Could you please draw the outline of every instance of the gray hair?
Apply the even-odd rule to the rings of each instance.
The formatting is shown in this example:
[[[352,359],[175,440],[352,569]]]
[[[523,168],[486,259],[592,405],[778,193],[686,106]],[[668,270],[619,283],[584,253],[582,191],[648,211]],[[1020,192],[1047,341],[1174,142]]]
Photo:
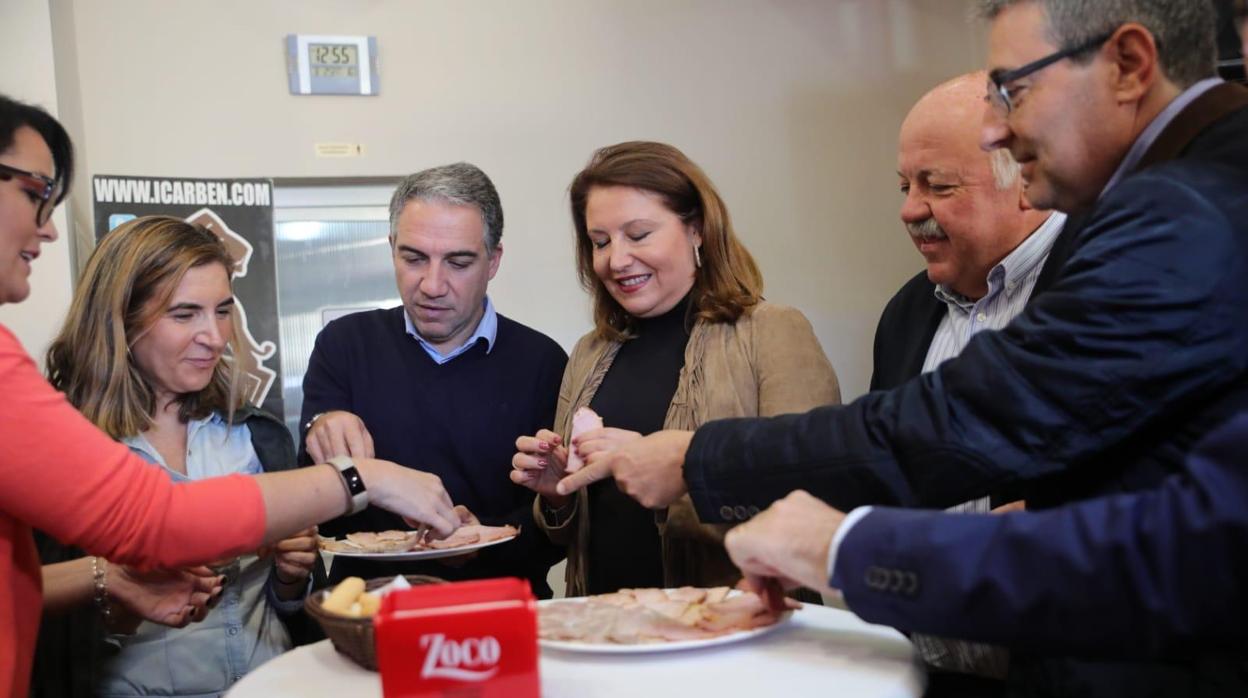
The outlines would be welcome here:
[[[1182,90],[1198,81],[1216,75],[1216,21],[1213,3],[1208,0],[980,0],[979,13],[984,19],[993,20],[1005,9],[1014,5],[1033,2],[1041,7],[1047,19],[1047,37],[1055,47],[1066,48],[1084,44],[1129,22],[1141,24],[1152,34],[1158,47],[1159,60],[1165,75]],[[1073,60],[1086,62],[1089,58],[1076,55]]]
[[[1010,189],[1018,182],[1021,172],[1021,167],[1014,159],[1008,150],[1004,148],[999,148],[990,151],[988,154],[991,170],[997,189],[1003,191]]]
[[[401,181],[392,196],[389,208],[390,234],[392,240],[397,232],[398,220],[405,206],[412,200],[439,202],[453,205],[472,206],[478,210],[482,218],[484,230],[484,245],[488,254],[492,254],[499,246],[503,230],[503,214],[499,195],[491,180],[480,168],[468,163],[460,162],[427,169],[410,175]]]

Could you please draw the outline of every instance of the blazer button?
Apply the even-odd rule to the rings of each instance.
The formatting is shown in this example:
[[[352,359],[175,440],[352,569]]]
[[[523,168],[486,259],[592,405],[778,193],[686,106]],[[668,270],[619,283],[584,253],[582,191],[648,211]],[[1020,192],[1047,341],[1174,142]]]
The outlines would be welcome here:
[[[748,519],[747,512],[747,508],[743,505],[737,505],[732,509],[736,519],[740,521],[744,521]]]
[[[875,589],[882,589],[887,580],[887,572],[881,568],[874,566],[869,566],[865,572],[864,577],[864,582],[868,588]]]
[[[906,580],[907,584],[904,592],[908,595],[913,596],[917,594],[919,587],[918,577],[916,573],[912,572],[906,572]]]
[[[900,593],[904,587],[905,580],[904,573],[898,570],[890,570],[890,577],[891,583],[888,590],[894,593]]]
[[[733,507],[726,505],[720,506],[719,512],[721,519],[729,521],[733,519]]]
[[[760,512],[759,507],[752,505],[747,508],[747,513],[750,518],[757,516]]]

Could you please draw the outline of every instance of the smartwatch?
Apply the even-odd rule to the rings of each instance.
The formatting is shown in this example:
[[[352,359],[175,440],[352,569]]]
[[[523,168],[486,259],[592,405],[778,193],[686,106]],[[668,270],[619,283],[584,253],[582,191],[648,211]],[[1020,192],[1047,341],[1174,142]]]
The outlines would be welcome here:
[[[352,459],[347,456],[336,456],[326,461],[337,469],[351,501],[351,509],[349,514],[356,514],[368,507],[369,498],[366,486]]]

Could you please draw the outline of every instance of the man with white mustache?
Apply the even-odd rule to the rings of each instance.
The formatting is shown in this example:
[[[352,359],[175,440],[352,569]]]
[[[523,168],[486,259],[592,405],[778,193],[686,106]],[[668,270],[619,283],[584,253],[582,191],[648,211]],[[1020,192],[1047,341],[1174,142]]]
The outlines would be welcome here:
[[[1047,281],[1058,264],[1046,263],[1063,230],[1064,214],[1032,209],[1025,200],[1018,166],[1003,149],[985,153],[978,144],[985,74],[975,73],[955,78],[931,90],[917,102],[903,123],[899,138],[898,173],[903,200],[900,216],[927,268],[904,285],[885,307],[875,338],[872,390],[889,389],[959,354],[972,335],[984,329],[1001,329],[1021,310],[1042,278]],[[1057,262],[1063,256],[1058,244]]]
[[[980,72],[959,76],[932,89],[915,104],[900,129],[897,173],[904,198],[900,214],[907,231],[926,264],[926,269],[909,280],[886,305],[875,334],[871,390],[889,390],[961,353],[973,334],[1006,326],[1051,279],[1065,257],[1064,213],[1033,210],[1025,199],[1018,166],[1003,149],[985,153],[978,145],[986,74]],[[999,691],[1008,666],[1008,652],[991,646],[915,635],[912,639],[929,668],[933,685],[941,684],[959,694],[987,695]],[[982,512],[1019,498],[1006,491],[951,507],[950,511]]]

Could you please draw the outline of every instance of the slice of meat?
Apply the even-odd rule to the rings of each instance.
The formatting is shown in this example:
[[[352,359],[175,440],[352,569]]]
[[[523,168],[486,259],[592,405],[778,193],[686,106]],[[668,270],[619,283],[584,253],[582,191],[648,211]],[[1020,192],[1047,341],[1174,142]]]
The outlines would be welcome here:
[[[705,603],[714,603],[725,600],[731,592],[731,588],[726,586],[725,586],[711,588],[706,590],[706,594]]]
[[[327,538],[320,538],[318,542],[318,546],[321,550],[333,552],[361,553],[366,551],[361,546],[346,540],[339,540]]]
[[[540,637],[551,640],[579,640],[582,634],[581,627],[584,623],[586,604],[564,601],[544,605],[540,608],[538,616]]]
[[[604,424],[600,416],[589,407],[581,407],[573,415],[570,441],[585,432],[603,428]],[[583,467],[584,462],[576,452],[575,448],[569,443],[569,451],[566,472],[574,472]]]
[[[623,589],[614,593],[542,605],[539,610],[539,634],[544,639],[591,643],[638,644],[705,639],[774,624],[782,617],[770,612],[763,600],[753,593],[740,593],[728,598],[729,589],[724,586],[711,589],[684,588],[667,591],[660,589]],[[701,597],[708,600],[686,600]]]
[[[592,597],[593,601],[597,603],[626,608],[636,607],[640,605],[636,597],[630,589],[623,589],[613,593],[602,594]]]
[[[513,526],[488,526],[472,524],[459,527],[451,536],[445,539],[427,541],[424,545],[425,549],[446,550],[481,543],[486,543],[512,537],[518,534],[518,529]]]
[[[689,626],[696,626],[702,619],[704,606],[700,604],[690,604],[686,609],[682,615],[678,620],[683,624]]]
[[[665,603],[670,599],[664,589],[648,588],[644,589],[635,589],[631,590],[632,593],[642,605],[648,606]]]
[[[714,632],[699,628],[687,626],[674,619],[664,616],[651,609],[617,609],[615,618],[608,637],[610,641],[621,644],[630,644],[646,642],[691,640],[712,637]]]
[[[687,586],[669,590],[666,593],[668,598],[674,601],[682,601],[695,604],[703,602],[706,598],[708,593],[707,589]]]
[[[683,623],[682,618],[692,609],[696,608],[696,605],[689,602],[676,600],[670,600],[662,602],[655,602],[646,604],[646,608],[661,615]],[[694,623],[687,623],[688,626]]]
[[[497,526],[491,526],[477,525],[480,535],[480,542],[490,542],[516,536],[519,532],[519,528],[511,525]]]
[[[752,592],[745,592],[720,602],[705,605],[703,609],[703,618],[697,623],[698,627],[715,632],[726,632],[746,630],[773,624],[779,620],[779,616],[772,612],[761,598]]]
[[[417,536],[415,532],[407,531],[390,530],[379,532],[359,532],[347,534],[345,542],[358,546],[361,552],[381,553],[390,552],[405,552],[412,549],[417,544]]]

